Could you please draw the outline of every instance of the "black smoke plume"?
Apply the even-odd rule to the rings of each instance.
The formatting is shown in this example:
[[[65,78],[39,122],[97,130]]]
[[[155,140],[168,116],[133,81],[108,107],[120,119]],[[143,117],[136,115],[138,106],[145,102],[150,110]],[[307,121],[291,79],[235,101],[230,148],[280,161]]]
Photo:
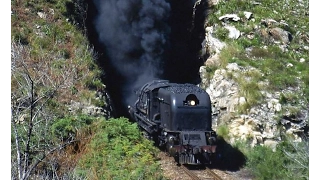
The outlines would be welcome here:
[[[123,97],[126,104],[132,104],[134,101],[133,93],[135,89],[141,86],[148,81],[159,78],[162,74],[165,55],[165,49],[167,46],[170,29],[166,21],[168,19],[170,11],[170,4],[164,0],[93,0],[98,12],[97,17],[94,22],[95,27],[99,37],[99,41],[107,48],[105,50],[111,63],[125,79],[123,86]]]

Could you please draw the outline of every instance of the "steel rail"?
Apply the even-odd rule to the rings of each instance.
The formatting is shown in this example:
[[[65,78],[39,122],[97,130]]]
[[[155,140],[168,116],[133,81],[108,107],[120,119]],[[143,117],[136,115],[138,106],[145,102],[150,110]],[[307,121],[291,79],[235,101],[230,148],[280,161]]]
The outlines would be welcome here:
[[[183,172],[187,172],[185,173],[194,180],[202,180],[185,166],[183,165],[179,166],[185,171]]]
[[[213,178],[213,180],[223,180],[223,179],[210,169],[207,167],[205,168],[207,169],[205,169],[207,173],[211,175]]]

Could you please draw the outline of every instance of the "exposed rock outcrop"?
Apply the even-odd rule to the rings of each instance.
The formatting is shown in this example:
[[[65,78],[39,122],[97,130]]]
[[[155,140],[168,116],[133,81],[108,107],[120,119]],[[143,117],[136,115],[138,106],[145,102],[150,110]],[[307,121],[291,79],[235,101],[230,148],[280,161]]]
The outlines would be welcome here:
[[[205,87],[211,99],[214,119],[212,128],[217,129],[220,124],[226,124],[229,129],[231,142],[241,139],[245,139],[251,141],[252,146],[259,144],[268,146],[275,148],[277,143],[281,140],[280,132],[292,135],[297,141],[301,141],[302,136],[305,135],[309,119],[308,105],[302,99],[295,107],[281,102],[282,94],[298,93],[302,94],[300,87],[292,88],[292,87],[282,91],[270,92],[266,90],[259,91],[263,97],[263,101],[247,109],[246,112],[240,112],[238,108],[247,102],[247,97],[240,95],[240,89],[239,85],[232,77],[238,77],[245,72],[250,71],[261,73],[259,70],[251,67],[242,67],[235,63],[230,63],[225,67],[221,67],[219,54],[222,49],[227,46],[224,42],[215,37],[215,29],[218,25],[217,24],[210,27],[206,27],[206,36],[203,44],[203,51],[210,54],[204,66],[200,67],[200,73],[202,80],[201,86]],[[287,51],[288,46],[292,40],[292,34],[281,27],[288,27],[288,24],[270,19],[266,19],[255,27],[255,31],[244,36],[245,38],[252,39],[256,36],[260,36],[272,44],[278,44],[283,51]],[[227,21],[240,21],[240,18],[235,14],[228,14],[220,17],[223,27],[233,27],[226,24]],[[216,67],[213,75],[210,78],[206,72],[207,66]],[[244,35],[240,31],[229,38],[237,39],[240,35]],[[252,17],[252,13],[246,13],[247,20]],[[258,82],[262,85],[268,86],[268,82]],[[292,68],[293,64],[288,63],[286,68]],[[304,59],[300,59],[301,64],[305,62]]]

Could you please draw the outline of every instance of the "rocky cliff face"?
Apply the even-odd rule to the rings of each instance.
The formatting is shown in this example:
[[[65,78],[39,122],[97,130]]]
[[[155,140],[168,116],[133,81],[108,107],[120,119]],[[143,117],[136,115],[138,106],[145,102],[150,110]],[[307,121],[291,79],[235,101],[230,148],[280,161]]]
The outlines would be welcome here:
[[[244,140],[250,140],[253,146],[257,144],[273,144],[273,147],[279,141],[281,140],[280,135],[280,131],[293,135],[299,142],[308,125],[308,118],[309,114],[307,110],[300,109],[300,117],[295,117],[289,112],[284,116],[279,116],[279,112],[281,112],[283,107],[280,102],[280,92],[271,93],[269,92],[260,92],[264,95],[264,99],[262,103],[247,110],[246,114],[238,113],[237,108],[243,104],[246,100],[246,97],[240,96],[239,93],[240,90],[238,84],[227,76],[227,72],[235,74],[245,71],[245,68],[240,68],[237,64],[233,63],[234,64],[228,64],[226,68],[218,69],[215,72],[213,77],[209,80],[205,78],[204,74],[206,73],[205,66],[201,67],[200,72],[202,75],[203,84],[207,86],[206,90],[209,94],[213,105],[212,107],[215,121],[213,121],[213,125],[214,129],[218,129],[219,125],[224,124],[228,126],[231,138],[231,142],[241,139]],[[289,89],[286,91],[294,91]]]
[[[248,66],[243,67],[236,63],[228,63],[225,67],[221,66],[220,51],[228,45],[217,37],[215,31],[219,26],[228,30],[228,38],[236,40],[241,36],[249,40],[258,35],[260,38],[267,39],[270,45],[278,45],[283,52],[288,52],[292,38],[292,34],[284,29],[282,25],[289,26],[288,24],[267,18],[256,23],[257,25],[251,33],[245,33],[241,32],[231,25],[230,21],[235,22],[241,20],[236,14],[227,14],[218,18],[222,23],[206,27],[206,37],[202,44],[203,48],[202,52],[210,55],[206,60],[205,65],[200,68],[200,73],[202,80],[201,86],[204,87],[211,97],[214,121],[212,126],[216,130],[222,124],[227,126],[229,130],[230,143],[236,140],[245,139],[250,141],[253,147],[258,144],[267,145],[274,147],[281,139],[281,134],[284,133],[290,135],[299,141],[308,134],[309,110],[309,102],[302,99],[293,105],[284,103],[282,97],[283,94],[299,94],[304,97],[302,89],[299,85],[276,91],[263,88],[259,89],[262,99],[259,103],[247,108],[245,111],[240,111],[239,107],[243,105],[247,102],[247,97],[240,94],[241,88],[238,82],[233,77],[238,77],[246,73],[257,73],[263,77],[264,75],[262,71],[256,68]],[[242,17],[249,21],[254,21],[252,12],[246,12],[246,16]],[[259,87],[267,87],[269,82],[265,80],[258,81]],[[208,67],[217,67],[213,74],[209,75]],[[212,1],[210,5],[217,5],[219,1]],[[293,68],[292,64],[288,63],[285,68]],[[249,54],[252,49],[250,47],[245,50]],[[305,63],[305,59],[301,58],[299,63]],[[308,49],[308,45],[301,48]],[[247,77],[246,81],[250,81],[250,77]],[[244,22],[243,26],[247,26]],[[265,48],[269,48],[266,44]]]

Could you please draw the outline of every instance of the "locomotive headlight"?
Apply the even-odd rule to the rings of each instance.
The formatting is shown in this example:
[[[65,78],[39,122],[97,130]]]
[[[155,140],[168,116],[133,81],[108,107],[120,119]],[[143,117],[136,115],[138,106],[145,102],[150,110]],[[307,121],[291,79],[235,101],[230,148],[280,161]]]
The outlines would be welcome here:
[[[175,138],[173,136],[169,136],[168,139],[168,141],[170,144],[174,144]]]
[[[191,100],[190,103],[191,106],[193,106],[197,103],[193,100]]]

